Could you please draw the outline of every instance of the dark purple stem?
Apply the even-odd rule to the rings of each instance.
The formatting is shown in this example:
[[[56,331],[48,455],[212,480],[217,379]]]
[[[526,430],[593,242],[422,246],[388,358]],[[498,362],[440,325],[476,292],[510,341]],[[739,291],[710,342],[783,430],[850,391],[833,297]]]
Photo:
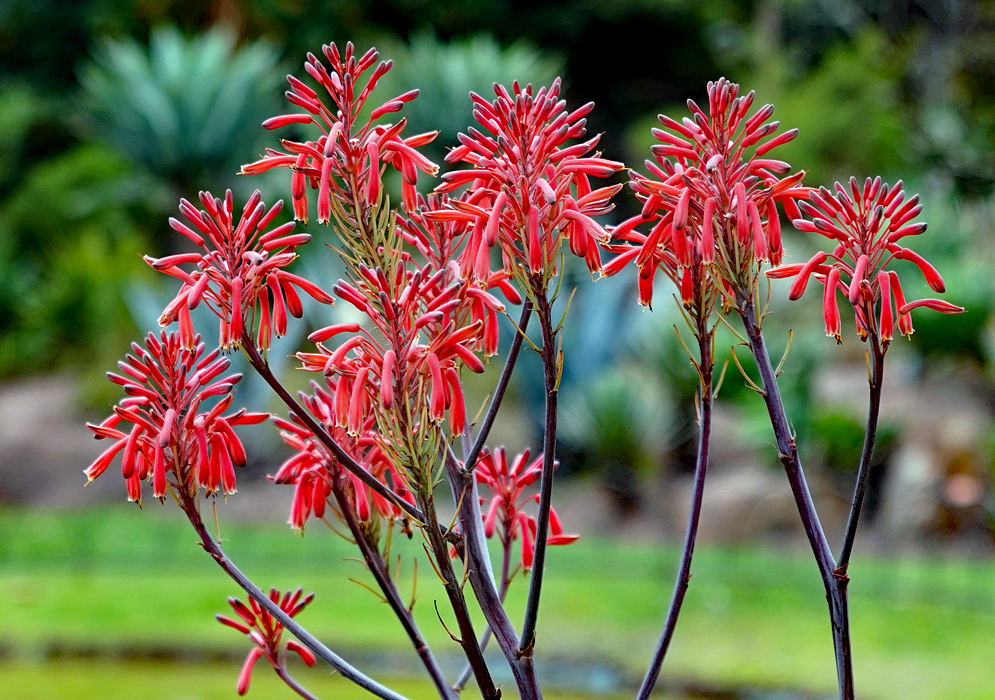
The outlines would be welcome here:
[[[385,700],[406,700],[408,699],[370,678],[353,667],[318,640],[288,615],[236,567],[224,552],[220,545],[211,537],[205,526],[192,496],[180,492],[180,505],[200,538],[202,546],[230,577],[249,595],[277,620],[288,631],[317,656],[337,670],[341,675],[371,693]]]
[[[869,382],[869,398],[865,437],[859,464],[853,497],[837,566],[837,570],[842,574],[846,574],[851,554],[866,488],[866,483],[875,443],[881,399],[885,350],[880,346],[877,336],[872,334],[868,340],[871,350],[871,356]]]
[[[473,473],[467,473],[449,449],[446,461],[446,474],[459,505],[458,518],[464,534],[465,558],[469,581],[485,618],[512,671],[520,696],[522,700],[541,700],[542,696],[535,673],[532,655],[520,653],[518,637],[503,605],[498,591],[494,583],[484,532],[477,486]]]
[[[464,461],[466,468],[471,470],[475,467],[477,458],[485,444],[509,384],[532,312],[532,302],[527,299],[524,303],[518,325],[518,331],[513,338],[503,370],[495,389],[489,408],[481,424],[480,430]]]
[[[318,697],[312,694],[295,680],[283,666],[274,666],[275,672],[284,682],[287,685],[299,695],[307,700],[319,700]]]
[[[703,497],[703,491],[709,452],[712,411],[712,378],[713,364],[712,349],[713,337],[706,329],[700,328],[698,333],[701,380],[700,421],[698,446],[690,511],[687,524],[682,556],[660,640],[635,700],[647,700],[654,688],[675,630],[678,618],[691,579],[691,566]]]
[[[501,693],[494,684],[479,644],[460,583],[455,574],[449,552],[449,546],[437,527],[426,527],[425,531],[454,614],[456,618],[460,637],[459,642],[473,671],[479,688],[484,700],[497,700]],[[435,506],[431,495],[417,494],[422,510],[432,521],[436,522]]]
[[[443,700],[456,700],[456,696],[443,673],[415,621],[411,612],[401,599],[400,595],[388,571],[385,560],[375,546],[368,541],[354,510],[340,483],[336,479],[333,483],[333,492],[338,508],[363,556],[367,566],[380,588],[388,604],[400,622]]]
[[[502,565],[502,576],[499,593],[499,598],[502,604],[505,600],[510,581],[509,582],[508,575],[510,568],[511,542],[509,541],[504,543],[504,549]],[[472,673],[472,669],[468,664],[459,676],[457,682],[452,686],[458,693],[464,688]],[[493,634],[489,625],[485,630],[481,637],[481,649],[485,650]]]
[[[756,309],[752,296],[739,295],[737,299],[739,312],[743,320],[749,345],[757,365],[764,393],[764,398],[774,432],[780,460],[785,469],[806,534],[814,554],[826,591],[830,612],[840,696],[842,700],[854,700],[854,687],[848,613],[847,590],[848,579],[845,573],[838,571],[827,538],[819,520],[797,451],[776,380],[776,376],[756,314]]]
[[[557,418],[558,351],[556,341],[557,332],[553,328],[551,315],[552,308],[543,288],[535,294],[537,307],[536,311],[541,331],[543,344],[541,354],[544,372],[545,410],[543,457],[534,557],[520,645],[521,653],[530,653],[535,641],[535,634],[544,570],[550,516],[553,480],[555,468],[555,453]]]

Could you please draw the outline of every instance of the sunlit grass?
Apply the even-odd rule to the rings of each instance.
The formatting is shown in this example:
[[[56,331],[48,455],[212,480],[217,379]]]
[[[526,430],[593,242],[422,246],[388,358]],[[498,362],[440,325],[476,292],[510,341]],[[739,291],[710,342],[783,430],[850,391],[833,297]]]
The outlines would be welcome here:
[[[237,590],[195,544],[192,532],[177,520],[149,506],[145,514],[122,507],[88,513],[0,513],[0,642],[10,650],[17,665],[0,670],[6,684],[12,677],[27,688],[58,682],[68,662],[31,666],[50,657],[53,648],[120,658],[120,650],[177,652],[186,649],[234,652],[248,648],[244,638],[211,619]],[[696,679],[722,687],[787,686],[814,692],[832,692],[835,676],[826,607],[816,569],[804,553],[702,547],[696,556],[692,583],[663,677]],[[851,599],[856,676],[862,696],[870,699],[988,700],[995,684],[995,567],[989,562],[856,560],[851,567]],[[637,681],[655,642],[669,596],[677,549],[590,539],[551,550],[539,631],[540,660],[566,656],[611,662]],[[302,539],[277,526],[227,525],[221,530],[233,559],[263,585],[314,589],[318,598],[300,619],[334,648],[346,654],[381,648],[405,654],[408,646],[388,608],[349,577],[369,580],[346,542],[317,528]],[[192,664],[154,671],[181,674],[194,691],[174,691],[185,697],[230,697],[238,662],[215,669]],[[430,567],[421,566],[416,613],[430,643],[441,655],[458,651],[436,618],[433,602],[439,595]],[[118,678],[151,678],[149,670],[102,659],[90,672]],[[403,542],[402,590],[411,591],[411,561],[419,541]],[[519,623],[526,586],[523,579],[512,589],[509,604],[513,621]],[[90,695],[41,691],[9,697],[42,698],[86,698]],[[149,682],[141,687],[175,686],[178,681]],[[143,693],[124,697],[180,697]],[[337,690],[319,695],[348,698]],[[216,681],[224,694],[211,695]],[[411,697],[430,697],[424,688]],[[282,697],[265,691],[255,697]]]

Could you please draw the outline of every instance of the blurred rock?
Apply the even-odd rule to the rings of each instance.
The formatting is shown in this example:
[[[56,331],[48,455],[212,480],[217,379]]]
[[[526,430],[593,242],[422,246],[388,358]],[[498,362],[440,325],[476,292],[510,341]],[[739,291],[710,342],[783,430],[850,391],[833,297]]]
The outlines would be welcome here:
[[[78,505],[114,499],[126,500],[123,480],[114,478],[112,465],[107,474],[83,489],[86,479],[82,472],[107,446],[108,442],[95,440],[74,407],[75,380],[65,374],[15,380],[0,386],[0,504],[61,505]]]

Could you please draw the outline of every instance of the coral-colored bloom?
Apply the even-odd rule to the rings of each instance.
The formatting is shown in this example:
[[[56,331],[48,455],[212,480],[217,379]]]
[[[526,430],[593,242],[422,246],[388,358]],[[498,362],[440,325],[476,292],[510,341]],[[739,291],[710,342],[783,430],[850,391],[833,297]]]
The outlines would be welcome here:
[[[503,544],[507,549],[514,540],[522,539],[521,565],[523,570],[531,570],[535,546],[536,519],[524,511],[524,507],[531,502],[538,501],[538,494],[526,494],[525,489],[539,479],[542,469],[542,455],[529,463],[530,452],[526,450],[515,457],[509,466],[505,449],[501,447],[493,451],[484,450],[474,470],[477,482],[486,485],[491,492],[490,498],[481,496],[481,503],[486,537],[491,537],[497,532]],[[550,509],[550,534],[546,543],[553,545],[569,544],[580,536],[564,533],[560,520],[555,511]]]
[[[495,85],[496,99],[491,103],[473,92],[474,115],[484,131],[472,128],[458,137],[461,144],[446,156],[447,163],[468,162],[473,168],[444,174],[438,192],[447,192],[469,184],[469,196],[449,202],[449,214],[438,212],[430,214],[440,218],[458,213],[472,228],[460,260],[461,274],[485,280],[490,272],[488,249],[498,243],[505,256],[505,267],[518,276],[553,274],[563,239],[568,239],[571,251],[583,258],[592,271],[600,269],[599,245],[608,239],[605,231],[594,219],[613,209],[609,199],[621,188],[617,185],[592,189],[590,177],[605,178],[624,168],[622,164],[602,158],[599,152],[591,153],[601,137],[567,147],[567,142],[586,135],[586,115],[593,107],[593,102],[567,114],[559,80],[538,90],[514,82],[511,93],[503,86]]]
[[[235,492],[235,467],[245,467],[246,453],[232,426],[262,422],[270,416],[265,413],[251,413],[241,410],[227,416],[220,415],[232,404],[231,387],[241,379],[240,373],[221,377],[231,363],[216,350],[205,355],[205,346],[196,335],[191,350],[177,333],[163,333],[158,337],[150,333],[143,348],[136,343],[132,345],[134,353],[118,364],[123,374],[107,373],[111,381],[124,387],[128,397],[121,400],[110,417],[99,425],[88,425],[98,439],[111,439],[114,443],[84,471],[90,481],[104,473],[118,453],[122,453],[122,474],[126,481],[129,499],[141,503],[141,481],[148,479],[152,482],[154,497],[163,500],[169,487],[194,493],[203,486],[209,494]],[[211,397],[222,397],[209,410],[198,412]],[[133,424],[130,432],[120,429],[121,422]]]
[[[408,244],[412,245],[437,270],[450,269],[472,235],[474,223],[459,212],[450,210],[451,207],[473,206],[467,203],[474,197],[468,191],[458,199],[452,199],[447,195],[434,194],[425,199],[420,196],[418,210],[398,219],[398,232]],[[511,273],[507,270],[489,271],[489,249],[485,246],[478,251],[483,254],[480,276],[474,278],[474,283],[458,288],[454,297],[461,302],[454,309],[453,319],[458,327],[479,322],[481,326],[476,338],[478,342],[467,342],[468,346],[489,356],[496,354],[498,347],[499,330],[498,315],[501,309],[491,294],[480,294],[481,290],[499,290],[511,304],[520,304],[523,297],[511,282]],[[453,281],[459,276],[450,274],[446,281]]]
[[[325,447],[296,416],[292,415],[290,420],[274,417],[274,422],[281,431],[281,438],[296,451],[270,479],[273,483],[295,485],[295,490],[288,522],[296,529],[303,529],[309,517],[324,518],[334,479],[341,480],[357,518],[364,523],[379,517],[393,519],[402,516],[399,507],[371,490],[351,472],[341,466]],[[383,483],[392,485],[393,491],[413,504],[414,500],[405,485],[405,480],[379,447],[372,415],[363,415],[356,434],[352,434],[340,421],[347,426],[351,415],[357,414],[349,388],[337,378],[327,378],[327,390],[312,382],[312,395],[302,395],[303,404],[316,420],[326,427],[333,439],[359,464]],[[344,388],[340,399],[339,386]]]
[[[872,333],[886,347],[893,336],[896,325],[900,334],[911,335],[913,329],[909,312],[920,305],[945,313],[960,313],[964,308],[936,299],[925,299],[907,303],[897,273],[886,269],[894,259],[910,261],[921,270],[927,284],[936,292],[944,292],[942,277],[926,260],[898,243],[903,237],[922,234],[927,228],[925,222],[912,222],[922,209],[917,194],[906,201],[901,181],[892,187],[878,179],[867,178],[861,187],[855,178],[850,179],[848,188],[836,182],[834,193],[825,188],[812,191],[810,202],[801,202],[800,209],[806,218],[797,218],[793,223],[798,230],[818,233],[837,243],[832,253],[820,252],[804,264],[787,265],[770,270],[768,274],[772,278],[795,277],[789,293],[791,299],[801,298],[811,275],[826,286],[823,303],[827,334],[842,342],[836,292],[843,292],[855,310],[858,333],[864,340]]]
[[[310,240],[309,233],[292,233],[295,224],[291,222],[266,230],[283,206],[282,200],[267,211],[257,189],[246,203],[237,224],[233,217],[233,198],[230,190],[223,201],[206,192],[200,192],[201,210],[185,199],[181,200],[180,210],[191,226],[171,217],[170,226],[204,249],[204,253],[185,253],[156,259],[146,256],[145,260],[155,269],[179,278],[183,284],[174,300],[166,307],[160,319],[162,326],[178,320],[181,335],[187,346],[192,346],[194,331],[190,311],[203,301],[220,319],[220,345],[227,348],[239,344],[244,329],[249,331],[260,349],[268,349],[274,332],[278,337],[286,335],[288,315],[300,318],[303,314],[298,288],[322,303],[332,303],[332,298],[311,282],[285,270],[297,257],[296,248]],[[197,267],[189,273],[179,266],[187,262]],[[255,322],[256,328],[247,328],[247,323]]]
[[[709,108],[708,115],[691,100],[687,102],[693,116],[680,122],[660,114],[659,121],[668,130],[654,129],[653,136],[662,143],[652,146],[653,159],[644,162],[649,175],[631,172],[631,186],[644,206],[641,213],[612,229],[612,238],[628,242],[606,247],[619,256],[604,266],[605,274],[614,274],[631,261],[639,268],[640,303],[651,304],[653,277],[660,268],[681,288],[685,305],[699,297],[702,304],[719,292],[733,298],[736,292],[750,293],[755,284],[760,261],[781,262],[782,249],[778,202],[793,216],[796,209],[794,200],[808,196],[808,189],[800,186],[804,172],[782,178],[791,169],[787,163],[764,157],[770,150],[793,139],[798,130],[791,130],[759,143],[778,129],[779,122],[769,122],[774,107],[766,105],[747,118],[755,93],[739,96],[739,86],[724,79],[708,84]],[[648,234],[637,231],[636,226],[651,226]]]
[[[300,142],[282,140],[285,151],[267,149],[265,158],[242,167],[242,173],[256,174],[278,166],[292,169],[292,196],[295,219],[307,221],[307,189],[318,190],[317,215],[319,223],[330,223],[335,210],[344,206],[351,210],[355,199],[368,207],[379,205],[382,191],[382,163],[390,163],[401,173],[403,200],[408,211],[415,208],[417,171],[435,175],[439,168],[416,150],[434,139],[438,131],[405,138],[400,137],[406,122],[402,119],[396,123],[376,123],[384,115],[398,111],[419,93],[413,90],[391,99],[372,110],[366,122],[360,126],[359,119],[369,97],[391,65],[391,61],[382,61],[376,65],[363,87],[359,87],[365,73],[377,63],[378,54],[373,48],[361,56],[355,55],[353,43],[348,42],[343,55],[334,43],[322,47],[323,55],[330,63],[330,69],[316,56],[308,54],[305,69],[331,99],[332,105],[326,105],[318,93],[293,76],[287,77],[292,88],[286,94],[288,100],[309,113],[278,116],[264,123],[265,128],[274,129],[293,123],[315,124],[322,131],[319,139]],[[352,222],[362,227],[366,222]]]
[[[237,691],[240,696],[247,693],[251,679],[251,673],[258,658],[265,657],[275,669],[285,667],[285,652],[293,652],[299,655],[305,664],[310,667],[315,665],[316,659],[312,652],[294,639],[282,644],[283,625],[278,621],[253,598],[249,598],[249,605],[231,596],[228,600],[237,617],[231,618],[218,614],[218,621],[247,635],[255,645],[247,656],[237,681]],[[304,597],[302,588],[282,594],[276,588],[272,588],[269,596],[271,601],[280,607],[292,619],[314,600],[313,592]]]
[[[418,464],[423,471],[427,460],[435,461],[436,457],[410,451],[411,444],[420,445],[419,451],[434,441],[447,415],[450,434],[461,434],[466,429],[467,419],[459,373],[463,365],[475,372],[483,372],[485,366],[475,353],[496,350],[496,314],[504,310],[503,304],[475,282],[459,279],[452,264],[436,270],[431,261],[416,269],[408,256],[402,256],[389,274],[380,268],[371,269],[359,262],[357,278],[350,282],[339,280],[332,292],[368,316],[370,322],[367,328],[347,327],[341,324],[316,331],[311,337],[317,344],[317,352],[298,353],[305,369],[335,377],[335,424],[355,436],[361,435],[368,417],[375,415],[378,439],[388,457],[403,470]],[[409,433],[418,437],[413,442],[397,436]],[[334,337],[337,347],[328,343]]]

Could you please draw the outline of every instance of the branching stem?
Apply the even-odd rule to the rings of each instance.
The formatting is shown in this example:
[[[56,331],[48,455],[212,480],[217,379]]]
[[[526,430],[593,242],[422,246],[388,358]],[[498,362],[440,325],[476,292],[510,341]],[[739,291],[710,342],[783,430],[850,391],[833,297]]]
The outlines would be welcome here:
[[[411,612],[402,600],[382,555],[367,539],[352,507],[339,481],[333,477],[333,494],[339,510],[364,558],[366,564],[380,588],[388,604],[400,622],[443,700],[456,700],[456,695],[453,691],[418,627]]]
[[[535,673],[532,655],[519,653],[519,639],[503,605],[493,578],[485,537],[476,481],[473,474],[465,472],[451,450],[447,452],[446,473],[454,492],[459,509],[458,514],[460,525],[464,533],[465,559],[469,581],[486,620],[511,669],[522,700],[541,700],[542,696]]]
[[[510,581],[508,576],[510,568],[511,546],[511,541],[503,542],[504,547],[502,567],[502,575],[499,593],[499,598],[502,604],[505,600]],[[454,690],[459,692],[464,688],[472,673],[472,669],[468,664],[453,685]],[[481,636],[481,649],[485,650],[493,634],[489,625]]]
[[[797,507],[823,581],[829,605],[841,700],[854,700],[854,686],[848,612],[847,589],[848,579],[845,573],[838,570],[829,544],[819,519],[803,470],[781,397],[767,347],[757,317],[756,308],[752,297],[740,293],[737,297],[738,310],[743,320],[749,345],[756,362],[781,462],[784,466]]]
[[[425,531],[440,574],[459,628],[460,643],[471,666],[484,700],[497,700],[500,696],[500,692],[495,685],[483,656],[462,590],[453,568],[448,545],[437,527],[428,527]],[[418,495],[421,507],[432,522],[436,522],[435,507],[431,496]],[[453,693],[452,689],[447,685],[448,692]]]
[[[370,678],[356,669],[317,639],[289,616],[246,576],[235,565],[227,556],[219,544],[210,535],[201,517],[193,496],[181,492],[180,505],[200,538],[202,546],[230,577],[263,608],[267,610],[280,624],[318,657],[330,665],[344,677],[371,693],[385,700],[408,700],[403,696]]]

